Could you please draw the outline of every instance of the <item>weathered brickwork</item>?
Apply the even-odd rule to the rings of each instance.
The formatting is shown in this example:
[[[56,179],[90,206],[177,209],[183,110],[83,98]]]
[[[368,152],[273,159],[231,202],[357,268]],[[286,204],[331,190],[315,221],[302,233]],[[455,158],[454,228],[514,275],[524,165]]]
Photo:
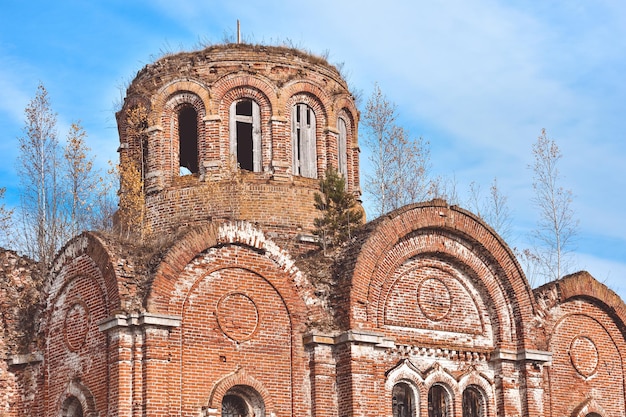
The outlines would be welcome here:
[[[626,416],[626,305],[619,297],[584,271],[532,290],[511,249],[487,224],[471,213],[440,200],[409,205],[365,224],[350,241],[333,253],[322,253],[311,237],[317,213],[312,203],[321,177],[329,166],[343,171],[350,191],[359,195],[358,112],[341,74],[323,60],[294,49],[226,44],[201,51],[168,56],[141,70],[129,87],[123,110],[118,113],[121,163],[140,167],[146,188],[147,220],[154,235],[142,245],[113,235],[86,232],[70,241],[59,253],[47,277],[39,279],[33,263],[9,251],[0,254],[0,304],[2,308],[0,346],[7,359],[0,364],[0,416],[65,417],[172,417],[176,416],[335,417],[499,416],[591,417]],[[137,134],[127,129],[126,111],[137,106],[147,109],[147,119]]]

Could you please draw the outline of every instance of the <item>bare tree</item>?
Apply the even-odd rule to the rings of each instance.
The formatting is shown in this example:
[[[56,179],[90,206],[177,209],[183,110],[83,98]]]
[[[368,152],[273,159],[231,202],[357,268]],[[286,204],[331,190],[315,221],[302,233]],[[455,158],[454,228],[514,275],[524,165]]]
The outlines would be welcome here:
[[[474,182],[470,183],[469,190],[469,206],[475,213],[496,230],[497,233],[506,241],[510,240],[511,234],[512,218],[510,209],[508,205],[508,197],[502,193],[496,178],[494,178],[490,186],[488,196],[482,196],[480,185]]]
[[[66,238],[66,226],[62,214],[62,197],[59,185],[59,165],[60,153],[56,128],[56,115],[51,109],[47,89],[39,83],[35,97],[30,101],[25,110],[25,119],[24,135],[18,138],[20,150],[18,158],[18,169],[21,186],[21,214],[23,221],[23,242],[24,248],[28,255],[40,262],[44,269],[48,266],[60,245]]]
[[[569,258],[573,249],[574,240],[578,232],[578,221],[571,206],[572,200],[572,191],[565,189],[560,185],[561,176],[557,166],[562,156],[559,148],[555,141],[548,138],[544,128],[532,148],[534,160],[532,167],[533,173],[533,187],[535,194],[532,202],[539,212],[539,218],[536,229],[531,233],[534,245],[534,254],[540,265],[540,274],[546,281],[558,279],[568,272],[571,262]]]
[[[94,230],[107,231],[114,231],[114,225],[113,219],[118,207],[117,191],[119,187],[120,179],[116,168],[110,160],[109,163],[110,168],[97,177],[97,181],[96,192],[93,196],[93,214],[91,218],[91,226]]]
[[[6,190],[6,187],[2,187],[0,190],[0,201],[2,201],[2,204],[0,204],[0,245],[2,245],[6,248],[11,246],[14,244],[13,221],[13,217],[14,209],[7,209],[4,202],[4,198]]]
[[[455,175],[449,176],[444,176],[440,175],[429,181],[428,197],[446,200],[448,204],[453,205],[460,204],[460,198],[458,192],[458,182]]]
[[[90,154],[90,149],[86,143],[87,134],[78,121],[72,124],[69,131],[63,157],[63,175],[67,192],[66,213],[70,235],[75,235],[94,226],[96,213],[95,208],[95,200],[98,194],[99,178],[93,166],[93,158]]]
[[[151,232],[146,222],[145,193],[143,174],[145,170],[144,164],[145,152],[145,129],[147,125],[147,109],[141,105],[126,110],[126,137],[133,141],[141,144],[140,163],[132,159],[122,160],[117,168],[120,182],[119,203],[120,234],[126,237],[137,236],[143,241]]]
[[[374,169],[372,174],[366,176],[365,191],[372,197],[377,215],[381,215],[409,203],[425,199],[433,188],[428,176],[430,164],[429,144],[421,138],[417,139],[412,138],[406,130],[396,124],[397,114],[396,105],[388,100],[379,87],[375,85],[374,90],[367,102],[363,120],[366,131],[364,143],[369,149],[371,153],[369,159]]]

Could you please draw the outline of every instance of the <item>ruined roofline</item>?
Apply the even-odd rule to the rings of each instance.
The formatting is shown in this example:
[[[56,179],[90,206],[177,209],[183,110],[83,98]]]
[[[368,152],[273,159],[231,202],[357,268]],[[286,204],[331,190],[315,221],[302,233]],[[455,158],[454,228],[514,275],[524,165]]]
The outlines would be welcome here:
[[[240,43],[227,43],[208,46],[202,50],[167,53],[153,62],[139,70],[127,89],[126,96],[130,96],[134,89],[133,87],[140,83],[144,77],[149,77],[175,62],[181,67],[192,67],[202,61],[206,63],[222,63],[240,61],[253,63],[258,62],[277,62],[301,67],[303,63],[310,65],[342,85],[345,89],[349,91],[347,82],[337,67],[331,64],[322,56],[295,47]],[[245,56],[251,53],[258,54],[255,56]],[[187,61],[188,65],[180,65]]]

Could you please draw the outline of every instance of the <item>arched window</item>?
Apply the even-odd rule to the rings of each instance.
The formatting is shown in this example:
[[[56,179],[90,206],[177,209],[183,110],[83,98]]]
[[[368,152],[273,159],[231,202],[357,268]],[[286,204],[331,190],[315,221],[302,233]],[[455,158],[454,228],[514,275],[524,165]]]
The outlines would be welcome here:
[[[198,134],[197,113],[193,107],[185,106],[178,112],[178,125],[179,147],[180,171],[181,175],[199,172],[198,155]]]
[[[248,413],[247,406],[244,400],[238,396],[234,395],[226,395],[222,402],[222,417],[247,417]]]
[[[462,403],[463,417],[486,417],[484,401],[483,395],[481,393],[477,388],[473,387],[468,387],[463,393]]]
[[[223,397],[222,404],[222,417],[265,417],[265,407],[263,399],[256,390],[249,386],[243,385],[237,385],[230,388]]]
[[[338,143],[337,147],[338,151],[338,172],[343,175],[343,177],[347,179],[347,126],[345,121],[343,118],[339,118],[338,121]]]
[[[83,411],[82,406],[79,400],[76,397],[72,396],[65,400],[62,406],[62,410],[61,417],[83,417]]]
[[[299,103],[293,106],[291,118],[292,124],[293,171],[294,175],[298,175],[311,178],[317,178],[316,130],[316,119],[315,114],[312,108],[306,104]]]
[[[239,167],[248,171],[261,172],[261,136],[260,109],[258,104],[254,101],[247,99],[232,102],[230,109],[230,141],[231,155],[235,156]]]
[[[392,394],[392,405],[393,417],[414,417],[416,408],[414,394],[410,386],[406,383],[398,383],[393,387]]]
[[[447,417],[452,415],[449,413],[450,401],[447,390],[441,385],[437,384],[431,387],[428,394],[428,417]]]

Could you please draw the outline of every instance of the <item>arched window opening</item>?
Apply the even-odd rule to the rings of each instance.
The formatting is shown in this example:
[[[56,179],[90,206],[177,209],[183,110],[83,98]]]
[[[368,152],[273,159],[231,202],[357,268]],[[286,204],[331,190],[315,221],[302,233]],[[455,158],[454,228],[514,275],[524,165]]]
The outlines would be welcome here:
[[[433,385],[430,389],[428,395],[428,417],[447,417],[451,415],[449,412],[449,405],[450,403],[447,391],[442,385]]]
[[[222,417],[247,417],[248,413],[247,406],[244,400],[238,396],[234,395],[226,395],[222,402]]]
[[[261,139],[260,116],[260,106],[254,101],[246,99],[238,101],[232,103],[230,110],[230,135],[231,153],[236,159],[239,168],[250,171],[261,172]]]
[[[292,123],[293,171],[294,175],[298,175],[311,178],[317,178],[316,130],[316,118],[313,109],[309,106],[300,102],[292,107],[292,113],[291,117]]]
[[[82,406],[79,400],[76,397],[72,396],[65,400],[62,407],[62,411],[61,416],[64,417],[83,417],[83,411]]]
[[[347,126],[345,121],[343,118],[339,118],[338,121],[338,143],[337,147],[338,151],[338,172],[343,175],[343,177],[347,179],[348,170],[347,167]]]
[[[592,413],[587,414],[586,417],[603,417],[600,414],[592,412]]]
[[[259,393],[252,387],[244,385],[237,385],[230,388],[223,397],[222,404],[222,417],[265,417],[265,405],[263,400]]]
[[[399,383],[394,386],[392,392],[392,405],[393,417],[414,417],[416,408],[414,395],[413,391],[409,385],[405,383]]]
[[[178,114],[179,153],[180,165],[180,174],[183,175],[199,172],[198,157],[198,135],[197,112],[191,107],[186,107],[182,108]]]
[[[486,417],[484,409],[484,399],[482,395],[479,390],[473,387],[468,387],[463,393],[462,403],[463,417]]]

